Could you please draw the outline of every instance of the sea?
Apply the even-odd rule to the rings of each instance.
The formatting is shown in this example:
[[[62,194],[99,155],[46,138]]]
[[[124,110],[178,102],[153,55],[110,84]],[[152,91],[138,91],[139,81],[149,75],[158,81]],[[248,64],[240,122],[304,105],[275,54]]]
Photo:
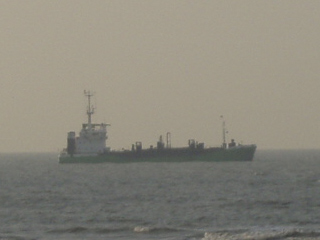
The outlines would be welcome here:
[[[113,163],[87,164],[58,164],[58,153],[0,153],[0,240],[52,240],[105,239],[120,240],[273,240],[285,239],[292,240],[304,239],[309,240],[320,239],[320,150],[257,150],[253,162],[197,162],[175,163],[140,163],[118,164]]]

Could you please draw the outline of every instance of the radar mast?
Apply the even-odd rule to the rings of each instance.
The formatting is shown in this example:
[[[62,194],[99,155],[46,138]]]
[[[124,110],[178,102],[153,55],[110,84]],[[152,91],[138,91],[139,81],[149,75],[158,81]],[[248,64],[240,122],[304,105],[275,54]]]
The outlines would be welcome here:
[[[227,131],[226,129],[226,125],[223,115],[220,116],[220,117],[222,120],[222,134],[223,142],[222,147],[225,148],[227,147],[226,140],[226,135]]]
[[[94,113],[94,108],[95,107],[91,106],[91,98],[94,94],[90,91],[86,91],[85,89],[84,94],[88,99],[87,116],[88,114],[88,129],[91,130],[92,128],[92,124],[91,117]]]

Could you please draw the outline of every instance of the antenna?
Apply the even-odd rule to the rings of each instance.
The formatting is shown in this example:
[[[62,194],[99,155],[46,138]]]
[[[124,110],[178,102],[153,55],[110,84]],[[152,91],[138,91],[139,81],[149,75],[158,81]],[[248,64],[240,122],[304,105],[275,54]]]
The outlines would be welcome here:
[[[91,117],[94,113],[94,108],[95,107],[91,106],[91,98],[94,94],[90,91],[88,91],[84,90],[84,94],[88,99],[87,113],[88,117],[88,129],[90,130],[92,128]]]

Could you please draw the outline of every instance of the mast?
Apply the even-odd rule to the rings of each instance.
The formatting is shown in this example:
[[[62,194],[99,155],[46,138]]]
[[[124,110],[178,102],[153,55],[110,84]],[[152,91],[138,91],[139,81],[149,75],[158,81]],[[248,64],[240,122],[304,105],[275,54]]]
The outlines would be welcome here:
[[[226,133],[227,133],[226,129],[225,125],[226,127],[225,121],[222,114],[221,116],[220,116],[220,117],[222,120],[222,132],[223,142],[222,147],[225,148],[226,148],[227,144],[226,143]]]
[[[84,94],[88,99],[87,116],[88,114],[88,129],[91,130],[92,128],[91,116],[94,114],[94,108],[95,107],[91,106],[91,98],[94,94],[89,91],[86,91],[85,89]]]
[[[165,147],[170,148],[171,148],[171,133],[169,132],[168,131],[166,135],[167,146]]]

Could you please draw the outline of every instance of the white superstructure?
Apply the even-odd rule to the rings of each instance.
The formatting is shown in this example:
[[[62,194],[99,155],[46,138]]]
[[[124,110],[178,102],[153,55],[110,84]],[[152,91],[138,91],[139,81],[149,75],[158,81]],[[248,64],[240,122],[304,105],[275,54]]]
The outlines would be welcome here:
[[[107,126],[110,125],[105,123],[97,124],[92,123],[91,118],[94,113],[94,108],[91,104],[91,97],[94,95],[89,91],[84,91],[85,96],[88,98],[88,105],[87,109],[88,121],[87,123],[82,124],[82,128],[78,136],[76,136],[75,132],[68,132],[68,141],[67,148],[65,152],[66,153],[72,156],[75,155],[89,155],[102,153],[108,150],[106,147],[107,133]]]

